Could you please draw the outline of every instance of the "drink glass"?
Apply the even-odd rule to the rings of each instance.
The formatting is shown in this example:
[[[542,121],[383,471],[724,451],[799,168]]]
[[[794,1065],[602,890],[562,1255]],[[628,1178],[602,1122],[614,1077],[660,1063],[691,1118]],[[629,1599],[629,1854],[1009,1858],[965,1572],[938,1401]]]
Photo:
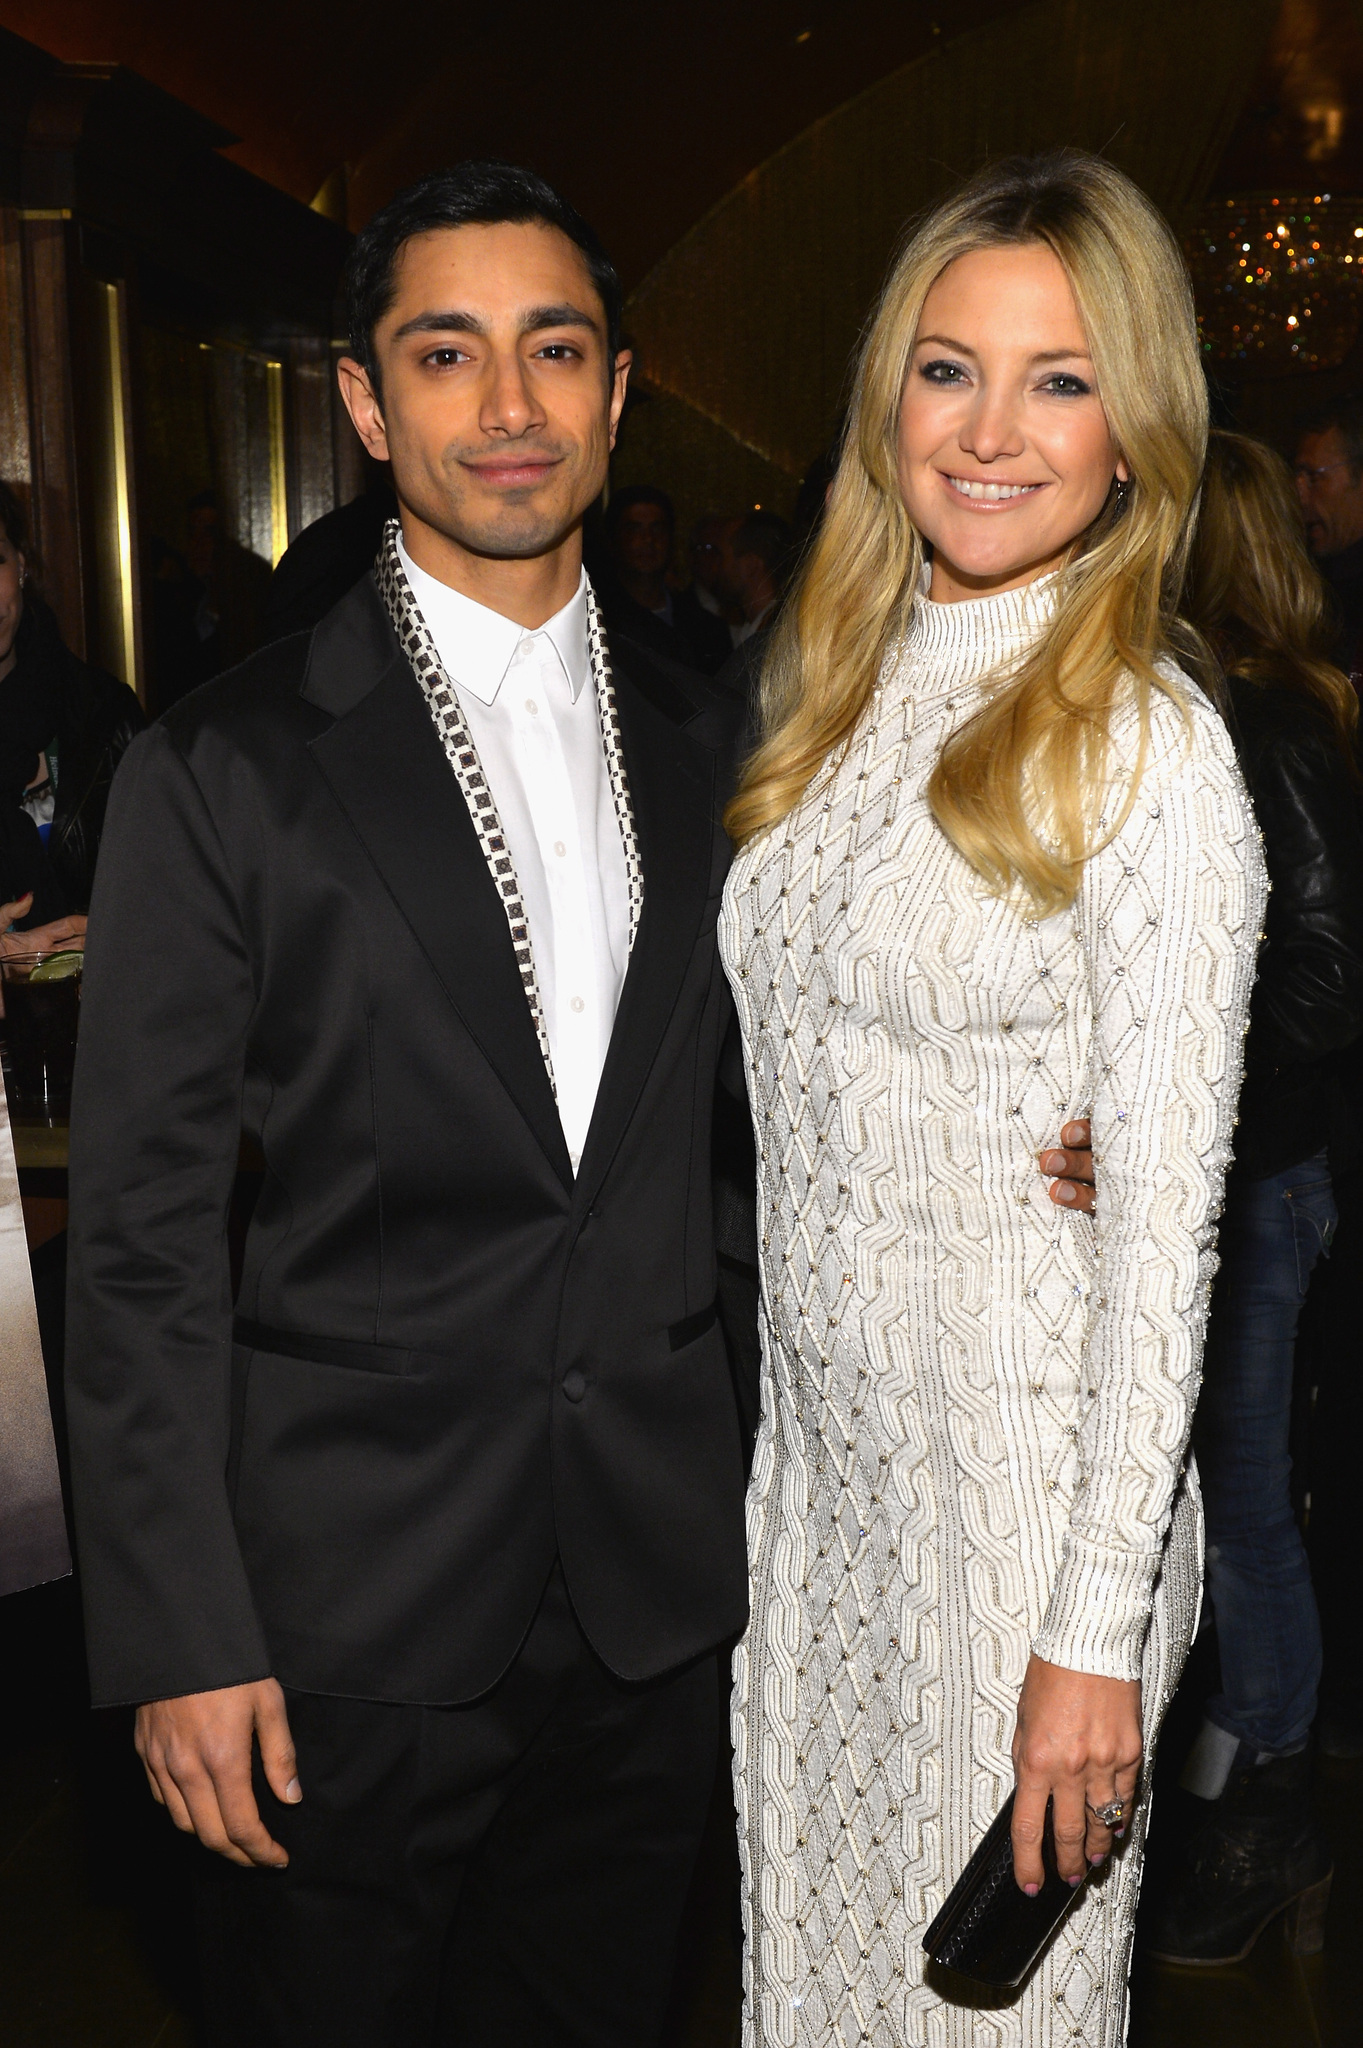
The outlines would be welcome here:
[[[17,1106],[50,1114],[65,1111],[69,1105],[76,1044],[84,952],[77,949],[0,956],[9,1062]]]

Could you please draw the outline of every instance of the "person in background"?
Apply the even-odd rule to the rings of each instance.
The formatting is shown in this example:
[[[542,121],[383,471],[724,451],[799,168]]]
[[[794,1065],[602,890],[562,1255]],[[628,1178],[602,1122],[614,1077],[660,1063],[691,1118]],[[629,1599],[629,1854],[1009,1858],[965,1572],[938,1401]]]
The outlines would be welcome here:
[[[0,483],[0,898],[29,902],[14,922],[29,933],[87,909],[111,780],[122,753],[146,722],[134,692],[116,678],[76,657],[63,643],[55,617],[34,587],[24,512],[16,493]]]
[[[1225,671],[1229,718],[1261,830],[1272,887],[1251,1010],[1235,1152],[1220,1229],[1221,1265],[1209,1327],[1206,1370],[1195,1440],[1206,1514],[1208,1588],[1215,1615],[1222,1678],[1184,1772],[1183,1786],[1211,1804],[1188,1845],[1185,1865],[1158,1908],[1148,1943],[1159,1958],[1190,1965],[1240,1960],[1276,1911],[1295,1906],[1296,1951],[1320,1948],[1332,1868],[1325,1838],[1311,1816],[1309,1744],[1321,1670],[1321,1634],[1306,1551],[1293,1513],[1289,1441],[1296,1328],[1313,1266],[1329,1251],[1336,1215],[1331,1176],[1352,1163],[1355,1147],[1342,1086],[1341,1059],[1363,1032],[1363,820],[1352,748],[1359,707],[1345,677],[1332,663],[1325,591],[1302,543],[1290,475],[1280,456],[1243,435],[1214,431],[1183,607]]]
[[[757,743],[760,732],[760,683],[770,633],[776,619],[784,580],[794,554],[792,529],[775,514],[756,510],[738,523],[732,542],[736,588],[739,592],[743,623],[734,633],[735,651],[717,679],[721,687],[739,698],[745,706],[745,752]]]
[[[166,576],[156,589],[158,650],[157,707],[161,711],[242,659],[261,644],[271,575],[270,564],[240,544],[227,529],[217,493],[209,487],[192,496],[186,508],[186,544],[182,559],[166,549],[167,563],[182,562],[183,574]]]
[[[736,586],[744,623],[733,635],[736,647],[766,632],[774,618],[790,563],[792,532],[788,523],[777,515],[757,508],[742,520],[732,541]]]
[[[1350,393],[1307,415],[1300,425],[1293,470],[1309,548],[1332,594],[1336,615],[1332,662],[1352,678],[1357,691],[1363,669],[1363,393]]]
[[[675,536],[675,512],[669,496],[651,485],[628,486],[613,494],[605,512],[604,531],[608,560],[599,591],[606,622],[650,649],[686,667],[709,675],[718,671],[730,653],[729,635],[723,622],[698,608],[680,608],[668,581]]]
[[[742,609],[738,597],[733,541],[742,522],[740,517],[709,512],[692,527],[688,552],[692,581],[687,590],[678,593],[674,601],[683,611],[695,608],[724,623],[728,630],[730,648],[734,643],[734,632],[743,625]]]
[[[322,516],[303,529],[284,552],[273,572],[262,627],[262,644],[268,644],[295,632],[310,631],[374,565],[387,521],[396,515],[397,503],[386,473],[378,470],[365,492]]]

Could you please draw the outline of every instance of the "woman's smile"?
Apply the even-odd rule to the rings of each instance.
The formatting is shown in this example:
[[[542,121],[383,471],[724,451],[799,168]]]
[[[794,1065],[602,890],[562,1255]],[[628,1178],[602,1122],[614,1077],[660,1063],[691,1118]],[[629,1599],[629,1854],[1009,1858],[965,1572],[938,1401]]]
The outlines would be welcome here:
[[[974,507],[993,510],[1030,500],[1047,487],[1045,483],[1005,481],[971,477],[938,471],[955,495]]]

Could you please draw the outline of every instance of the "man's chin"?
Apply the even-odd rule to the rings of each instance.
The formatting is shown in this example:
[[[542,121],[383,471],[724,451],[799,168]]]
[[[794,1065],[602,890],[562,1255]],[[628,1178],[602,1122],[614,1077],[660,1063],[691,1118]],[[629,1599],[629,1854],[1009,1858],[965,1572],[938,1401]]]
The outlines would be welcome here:
[[[578,522],[572,517],[524,514],[485,521],[463,522],[449,536],[470,552],[491,559],[528,559],[549,553],[562,544]]]

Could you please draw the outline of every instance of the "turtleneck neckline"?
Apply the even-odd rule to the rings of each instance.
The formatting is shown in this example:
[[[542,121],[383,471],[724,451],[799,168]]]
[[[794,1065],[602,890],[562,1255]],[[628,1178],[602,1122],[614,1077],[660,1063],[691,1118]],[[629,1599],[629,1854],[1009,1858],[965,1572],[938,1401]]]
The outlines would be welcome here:
[[[1041,632],[1056,602],[1058,570],[1023,586],[992,596],[947,603],[933,601],[926,593],[927,572],[915,603],[902,653],[923,683],[950,690],[983,678],[1021,653]]]

